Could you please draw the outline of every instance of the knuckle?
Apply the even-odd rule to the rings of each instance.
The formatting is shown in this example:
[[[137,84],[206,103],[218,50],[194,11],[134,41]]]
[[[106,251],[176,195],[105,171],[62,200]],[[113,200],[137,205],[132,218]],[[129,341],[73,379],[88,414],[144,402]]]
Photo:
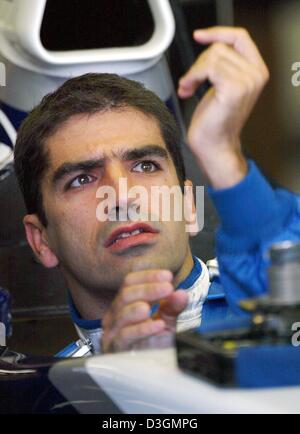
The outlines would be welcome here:
[[[141,297],[141,287],[140,283],[135,285],[130,285],[122,288],[121,292],[120,292],[118,297],[119,299],[118,306],[124,306],[133,303],[138,300],[139,297]]]
[[[166,293],[171,293],[173,291],[174,287],[172,283],[170,282],[164,282],[160,284],[157,284],[156,287],[157,288],[155,288],[159,296],[161,293],[161,291],[168,292]]]
[[[132,272],[128,273],[125,277],[123,282],[123,286],[129,286],[131,283],[133,279],[134,275],[134,274],[135,273]]]
[[[129,324],[134,324],[144,320],[148,318],[150,314],[151,310],[150,306],[145,302],[139,301],[141,302],[136,302],[126,307],[119,311],[116,317],[114,322],[114,326],[115,330],[121,330],[125,327],[131,325]]]
[[[267,68],[262,70],[260,69],[255,71],[255,83],[256,87],[262,88],[267,82],[269,79],[269,73],[267,69]]]
[[[211,48],[211,52],[214,56],[218,56],[222,54],[226,48],[224,44],[221,42],[215,42]]]
[[[246,37],[249,38],[250,36],[250,35],[247,29],[243,27],[239,27],[238,29],[237,27],[237,30],[240,36],[244,38]]]

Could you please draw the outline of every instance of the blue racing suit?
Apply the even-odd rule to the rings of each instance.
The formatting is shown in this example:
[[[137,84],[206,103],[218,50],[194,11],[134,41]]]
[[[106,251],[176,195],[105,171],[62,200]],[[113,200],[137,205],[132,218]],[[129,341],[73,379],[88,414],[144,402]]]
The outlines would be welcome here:
[[[267,270],[269,266],[268,250],[273,243],[287,240],[300,242],[300,196],[286,190],[273,188],[260,172],[253,161],[248,161],[248,174],[240,183],[232,188],[221,190],[209,189],[210,195],[220,217],[221,225],[217,233],[216,239],[217,253],[221,282],[226,294],[226,298],[232,310],[238,314],[242,313],[238,306],[239,300],[247,298],[256,297],[265,294],[267,290]]]

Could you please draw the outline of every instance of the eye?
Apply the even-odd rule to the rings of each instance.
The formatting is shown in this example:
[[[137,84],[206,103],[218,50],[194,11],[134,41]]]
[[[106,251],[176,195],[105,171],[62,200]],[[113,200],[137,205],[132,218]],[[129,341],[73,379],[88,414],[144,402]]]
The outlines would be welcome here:
[[[133,171],[137,172],[146,173],[151,173],[156,171],[160,169],[160,166],[156,163],[152,161],[143,161],[138,163],[133,167]]]
[[[67,185],[67,189],[70,188],[80,188],[80,187],[90,183],[94,181],[95,179],[95,177],[90,175],[84,174],[80,174],[82,175],[79,175],[75,178],[69,183]]]

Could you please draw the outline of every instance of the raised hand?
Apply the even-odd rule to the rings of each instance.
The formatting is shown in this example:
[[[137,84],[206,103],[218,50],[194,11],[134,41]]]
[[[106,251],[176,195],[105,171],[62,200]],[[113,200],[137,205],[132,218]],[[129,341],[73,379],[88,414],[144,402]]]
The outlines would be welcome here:
[[[261,92],[269,78],[269,72],[258,50],[247,31],[241,28],[219,27],[215,27],[207,29],[194,31],[194,39],[201,44],[212,44],[199,57],[195,63],[179,82],[178,95],[182,98],[187,98],[193,96],[200,85],[208,79],[212,85],[196,108],[188,132],[188,144],[196,156],[198,161],[214,188],[223,188],[230,187],[239,182],[247,172],[247,164],[241,153],[240,134]]]
[[[141,340],[143,340],[143,347],[147,346],[147,338],[149,341],[149,347],[155,345],[155,338],[167,334],[173,334],[176,329],[176,321],[177,317],[187,305],[188,297],[184,290],[175,290],[172,283],[173,277],[171,272],[167,270],[147,270],[129,273],[126,277],[122,286],[118,294],[103,318],[102,352],[110,352],[125,351],[136,347]],[[159,307],[155,314],[151,315],[151,307],[159,302]]]

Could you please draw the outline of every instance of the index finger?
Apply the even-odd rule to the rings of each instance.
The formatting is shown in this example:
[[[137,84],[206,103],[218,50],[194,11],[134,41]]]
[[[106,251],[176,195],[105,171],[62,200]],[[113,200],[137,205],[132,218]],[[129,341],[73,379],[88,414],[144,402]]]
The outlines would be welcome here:
[[[242,28],[237,28],[220,26],[210,27],[210,28],[195,30],[193,34],[196,41],[204,44],[208,44],[216,42],[222,42],[229,45],[232,45],[234,49],[238,52],[243,56],[256,64],[264,64],[263,59],[259,51],[251,37],[246,29]]]

